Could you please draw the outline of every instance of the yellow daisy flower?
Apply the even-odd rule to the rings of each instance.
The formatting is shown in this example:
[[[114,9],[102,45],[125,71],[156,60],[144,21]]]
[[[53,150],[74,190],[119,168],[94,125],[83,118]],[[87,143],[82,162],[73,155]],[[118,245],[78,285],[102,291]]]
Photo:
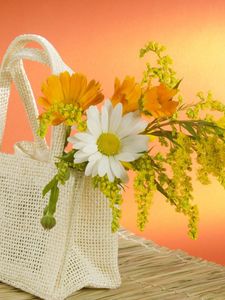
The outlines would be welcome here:
[[[111,98],[112,103],[114,106],[119,103],[123,103],[123,113],[133,112],[139,109],[139,100],[141,96],[141,89],[140,85],[135,82],[135,78],[134,77],[126,76],[123,82],[121,84],[119,79],[117,78],[115,79],[114,88],[114,93],[112,97]]]
[[[63,123],[68,126],[75,124],[81,129],[85,130],[85,123],[82,117],[84,112],[89,106],[99,104],[104,98],[104,97],[100,89],[100,84],[94,80],[92,80],[88,83],[86,78],[83,74],[77,73],[70,75],[68,71],[55,75],[49,76],[42,86],[43,97],[38,98],[38,102],[45,111],[39,115],[40,126],[38,132],[41,137],[44,137],[47,131],[49,125],[55,126]]]
[[[94,105],[99,103],[105,98],[101,92],[100,88],[100,84],[94,80],[92,80],[88,83],[86,78],[83,74],[77,73],[70,75],[67,71],[57,75],[53,75],[49,76],[42,86],[42,92],[45,96],[38,99],[38,103],[42,106],[45,111],[48,111],[57,106],[61,107],[71,105],[75,107],[79,108],[83,111],[87,109],[90,105]],[[52,125],[57,125],[65,121],[69,115],[63,115],[55,109],[53,109],[55,116],[52,121]]]
[[[49,108],[51,104],[55,103],[59,103],[79,105],[84,111],[91,105],[97,104],[102,101],[104,97],[100,90],[100,84],[94,80],[92,80],[87,84],[87,78],[83,74],[77,73],[70,75],[67,71],[57,75],[53,75],[49,76],[46,82],[42,86],[42,91],[45,97],[40,97],[39,102],[45,109]]]
[[[150,114],[155,118],[163,116],[171,116],[176,110],[178,103],[177,101],[173,101],[172,99],[175,95],[177,93],[177,89],[171,89],[161,83],[159,86],[149,87],[148,87],[143,96],[142,103],[142,109],[144,113]]]

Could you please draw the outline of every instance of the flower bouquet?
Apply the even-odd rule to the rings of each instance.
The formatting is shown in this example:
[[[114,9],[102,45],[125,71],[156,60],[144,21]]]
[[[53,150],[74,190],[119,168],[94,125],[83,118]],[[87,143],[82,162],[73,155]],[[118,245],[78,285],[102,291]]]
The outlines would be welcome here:
[[[155,192],[159,191],[165,199],[169,203],[179,212],[188,217],[188,235],[193,239],[197,239],[198,213],[198,208],[193,202],[192,172],[194,162],[197,163],[196,171],[198,180],[203,184],[209,184],[211,175],[215,176],[225,188],[225,130],[225,105],[214,99],[210,92],[205,95],[201,92],[197,94],[197,102],[190,104],[185,104],[180,89],[183,81],[177,77],[176,73],[173,69],[172,60],[165,52],[165,47],[155,42],[150,42],[140,50],[140,58],[153,53],[156,57],[156,64],[147,63],[142,80],[138,83],[133,76],[126,76],[124,80],[115,79],[113,96],[103,102],[104,98],[99,83],[94,80],[88,81],[84,74],[64,72],[48,77],[42,87],[43,96],[37,100],[44,110],[39,116],[40,125],[38,132],[41,137],[45,136],[49,126],[66,126],[65,145],[63,155],[57,158],[56,165],[58,171],[52,179],[43,189],[43,197],[49,194],[49,201],[43,212],[41,223],[45,229],[51,229],[57,224],[55,213],[61,185],[65,185],[70,176],[72,170],[82,173],[86,176],[91,177],[94,188],[98,188],[107,197],[112,213],[112,222],[111,227],[113,232],[118,231],[121,215],[122,191],[126,190],[126,184],[129,179],[129,174],[134,174],[134,188],[137,207],[137,224],[139,229],[143,231],[148,219],[149,212]]]
[[[225,105],[214,99],[211,93],[198,93],[196,103],[185,104],[180,91],[183,81],[178,78],[172,67],[172,59],[164,53],[166,48],[154,42],[150,42],[140,50],[140,57],[153,53],[156,57],[155,64],[147,63],[142,80],[138,83],[133,76],[128,76],[122,81],[116,78],[113,95],[105,100],[99,83],[94,80],[88,81],[84,74],[76,73],[67,66],[51,43],[41,36],[28,34],[16,37],[6,52],[0,67],[0,146],[2,140],[6,119],[11,83],[14,82],[25,107],[34,137],[32,142],[24,141],[14,144],[14,154],[0,153],[0,281],[24,290],[46,300],[62,300],[83,287],[104,288],[118,288],[121,282],[118,265],[118,240],[116,232],[119,227],[123,194],[130,176],[134,177],[133,183],[137,208],[137,225],[140,230],[144,230],[154,195],[158,191],[175,209],[188,217],[188,234],[193,239],[197,239],[198,207],[193,203],[192,188],[192,171],[197,170],[197,178],[204,184],[210,183],[210,177],[215,176],[221,184],[225,187],[225,134]],[[44,110],[39,114],[30,84],[23,65],[24,58],[50,66],[53,75],[49,76],[42,86],[42,96],[37,100]],[[50,126],[53,126],[50,147],[46,143],[44,138]],[[31,42],[37,42],[43,49],[26,47]]]

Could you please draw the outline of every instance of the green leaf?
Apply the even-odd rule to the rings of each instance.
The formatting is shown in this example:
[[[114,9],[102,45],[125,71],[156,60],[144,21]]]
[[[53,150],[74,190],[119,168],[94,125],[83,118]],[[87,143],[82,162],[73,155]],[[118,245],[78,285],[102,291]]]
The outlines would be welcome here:
[[[173,137],[172,131],[164,130],[158,130],[160,131],[151,132],[151,135],[162,137],[164,137],[168,139],[174,144],[175,144],[180,147],[181,147],[179,143],[176,142],[176,141]]]
[[[77,150],[71,150],[71,151],[65,154],[61,157],[62,160],[68,162],[73,162],[74,160],[74,155],[76,151]]]
[[[172,203],[176,206],[176,202],[174,201],[172,201],[174,200],[170,198],[164,188],[155,180],[156,187],[158,191],[162,194]]]
[[[191,123],[187,124],[189,123],[185,123],[181,124],[183,128],[185,128],[195,139],[199,139],[199,137],[193,128],[190,124]]]
[[[179,86],[183,79],[183,78],[179,80],[173,88],[174,89],[178,89]]]
[[[57,185],[58,182],[55,175],[52,180],[45,186],[42,192],[42,197],[46,197],[45,196],[55,185]]]

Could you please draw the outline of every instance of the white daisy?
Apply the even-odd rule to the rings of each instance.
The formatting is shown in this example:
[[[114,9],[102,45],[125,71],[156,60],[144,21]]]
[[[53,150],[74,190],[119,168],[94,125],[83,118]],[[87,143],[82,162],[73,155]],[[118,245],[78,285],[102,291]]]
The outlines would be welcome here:
[[[94,176],[99,175],[100,177],[107,175],[110,181],[114,181],[115,177],[120,179],[124,182],[128,180],[127,173],[121,162],[130,162],[135,160],[140,156],[142,151],[147,151],[149,138],[150,137],[138,134],[146,128],[147,123],[139,118],[136,113],[131,112],[122,116],[122,105],[120,102],[113,108],[112,104],[110,100],[106,100],[100,113],[96,106],[90,106],[87,112],[87,131],[75,134],[74,136],[68,138],[68,141],[73,144],[73,148],[79,150],[75,153],[74,160],[75,163],[80,163],[88,161],[85,171],[86,176]]]

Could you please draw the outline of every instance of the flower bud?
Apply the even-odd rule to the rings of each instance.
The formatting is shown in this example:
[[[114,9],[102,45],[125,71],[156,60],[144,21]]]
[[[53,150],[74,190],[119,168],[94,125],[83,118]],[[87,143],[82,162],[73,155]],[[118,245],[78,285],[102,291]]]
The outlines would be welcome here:
[[[56,224],[56,220],[55,219],[52,215],[48,214],[46,214],[46,215],[42,217],[41,222],[41,226],[42,224],[43,228],[49,230],[53,228]]]

